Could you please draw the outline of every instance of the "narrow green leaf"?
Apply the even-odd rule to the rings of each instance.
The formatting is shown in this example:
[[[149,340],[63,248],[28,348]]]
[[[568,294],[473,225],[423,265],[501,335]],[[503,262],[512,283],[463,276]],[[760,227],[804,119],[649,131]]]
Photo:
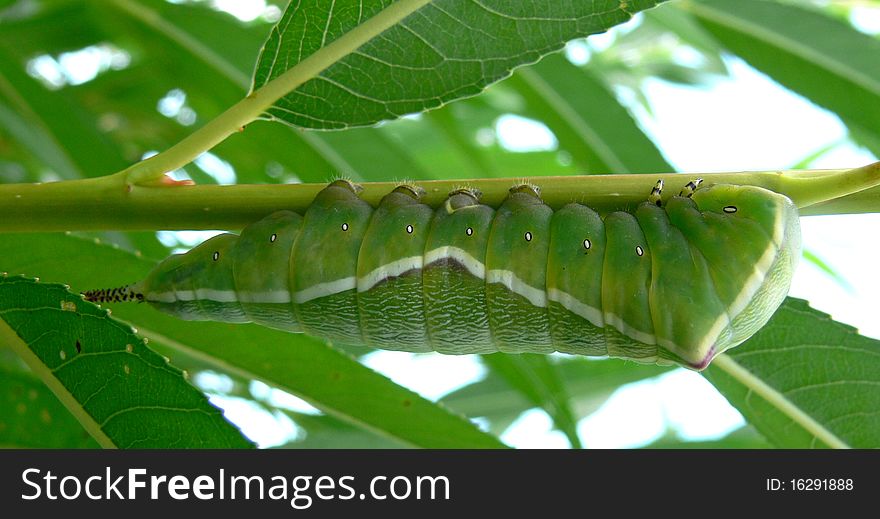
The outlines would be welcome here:
[[[264,152],[280,162],[291,165],[300,180],[308,182],[320,182],[343,174],[357,180],[383,180],[389,178],[429,179],[433,177],[423,171],[406,149],[387,139],[380,128],[372,128],[351,132],[331,134],[288,129],[287,133],[276,131],[275,125],[253,124],[247,127],[249,141],[261,144]],[[134,17],[171,41],[194,59],[209,65],[229,81],[245,89],[250,86],[250,74],[265,34],[261,27],[244,27],[229,15],[214,12],[202,5],[175,5],[162,1],[151,0],[145,4],[128,0],[113,0],[113,4],[123,12]],[[248,158],[243,156],[239,163],[244,171],[256,169],[242,162]],[[250,146],[248,151],[256,160],[263,159]],[[217,147],[218,153],[228,147],[225,142]],[[314,154],[320,156],[325,163],[313,159]]]
[[[119,152],[97,128],[96,118],[59,91],[51,93],[40,83],[25,73],[24,62],[0,45],[0,101],[16,110],[32,129],[50,140],[44,145],[56,150],[47,157],[47,163],[59,169],[54,173],[67,178],[76,178],[71,175],[90,177],[111,173],[126,165]]]
[[[434,177],[420,166],[416,158],[411,155],[408,150],[392,140],[383,132],[384,128],[360,128],[342,132],[325,133],[315,137],[333,149],[351,169],[339,170],[340,174],[354,177],[358,180],[369,181],[376,181],[392,179],[430,179]]]
[[[285,412],[297,425],[305,430],[304,436],[296,439],[283,446],[284,448],[317,449],[399,449],[408,446],[385,436],[376,434],[353,426],[351,424],[327,415],[311,415],[284,410]]]
[[[251,445],[200,392],[186,382],[182,372],[168,365],[165,359],[148,349],[130,327],[110,317],[107,312],[71,293],[63,285],[39,283],[27,278],[2,276],[0,280],[0,341],[13,349],[53,392],[95,440],[103,447],[144,448],[215,448],[246,447]]]
[[[32,155],[40,160],[61,178],[68,179],[73,179],[81,176],[79,171],[64,148],[56,141],[54,137],[39,121],[34,112],[29,112],[20,101],[17,106],[18,114],[0,101],[0,127],[7,131],[16,139],[18,143]],[[12,87],[4,77],[0,74],[0,94],[8,98],[17,96]],[[27,115],[31,116],[29,122],[23,118]]]
[[[238,85],[244,90],[249,86],[249,75],[244,71],[252,69],[256,52],[259,48],[259,39],[263,37],[263,28],[259,26],[247,26],[237,22],[228,14],[217,12],[204,5],[181,5],[170,2],[153,0],[111,0],[107,3],[120,13],[133,18],[148,27],[158,35],[162,35],[172,41],[195,60],[200,61],[215,69],[218,73]]]
[[[839,146],[846,144],[845,138],[837,141],[830,142],[812,151],[792,165],[790,169],[809,169],[814,162]]]
[[[577,432],[577,418],[572,411],[565,385],[557,368],[546,355],[529,354],[509,355],[499,353],[482,357],[486,366],[529,400],[533,405],[542,409],[551,417],[556,428],[565,434],[572,447],[582,448]]]
[[[767,325],[744,344],[717,358],[704,373],[753,426],[777,447],[790,448],[838,447],[876,448],[880,445],[880,341],[861,336],[851,327],[834,321],[828,316],[809,307],[805,301],[788,298]]]
[[[571,410],[576,417],[583,417],[597,410],[616,389],[625,384],[657,376],[668,371],[668,367],[637,364],[614,359],[600,361],[574,357],[560,358],[557,367],[569,397]],[[489,419],[491,430],[501,432],[521,413],[536,406],[524,394],[513,387],[496,372],[490,371],[484,379],[448,394],[441,401],[452,409],[472,417],[481,417]]]
[[[721,54],[722,48],[718,43],[694,18],[692,14],[678,7],[679,4],[673,3],[645,13],[645,24],[654,24],[674,34],[685,44],[698,51],[705,62],[698,66],[703,70],[726,75],[727,69]],[[639,43],[643,48],[649,46],[650,42],[643,41]]]
[[[458,156],[463,158],[464,162],[461,167],[453,167],[447,168],[447,175],[462,172],[462,178],[472,178],[482,176],[498,176],[486,154],[485,149],[478,145],[476,139],[470,136],[467,130],[474,130],[473,125],[466,120],[461,124],[454,109],[460,107],[461,103],[431,111],[425,114],[425,122],[437,130],[445,137],[447,144],[442,147],[446,149],[453,149],[458,151]],[[415,139],[411,139],[407,142],[422,142]]]
[[[427,4],[422,0],[338,0],[334,2],[298,2],[290,4],[262,50],[255,73],[254,90],[306,60],[322,49],[358,31],[367,42],[356,50],[321,61],[328,68],[276,102],[269,112],[272,117],[292,125],[314,128],[335,129],[367,125],[436,107],[453,100],[477,94],[488,85],[508,75],[514,67],[536,61],[542,56],[562,47],[568,40],[603,31],[630,18],[634,13],[654,6],[663,0],[598,0],[591,2],[523,2],[440,0]],[[389,28],[379,23],[382,12],[394,9],[406,17]]]
[[[665,436],[650,444],[643,447],[649,449],[767,449],[773,447],[766,439],[751,426],[744,426],[721,438],[714,440],[700,440],[694,441],[684,440],[675,436]]]
[[[120,308],[116,315],[123,315],[138,326],[141,333],[150,338],[205,361],[219,371],[233,372],[244,378],[259,380],[297,395],[328,414],[412,446],[431,448],[496,448],[504,446],[497,439],[478,430],[474,424],[398,385],[359,363],[355,359],[320,340],[300,334],[289,334],[252,325],[198,322],[180,323],[175,319],[148,309],[137,309],[138,315]]]
[[[855,125],[850,123],[844,119],[844,122],[850,130],[850,135],[855,142],[866,148],[876,157],[880,157],[880,131],[876,131],[872,128],[864,131]]]
[[[783,85],[837,114],[856,130],[876,136],[880,131],[877,126],[880,116],[880,41],[857,31],[843,22],[809,8],[759,0],[701,0],[684,4],[711,33],[727,48]]]
[[[669,172],[673,170],[656,147],[641,130],[628,112],[596,77],[570,63],[561,53],[547,57],[536,65],[519,70],[506,84],[512,86],[525,100],[528,107],[527,115],[543,120],[554,132],[559,140],[561,148],[569,152],[578,165],[590,173],[620,173]]]
[[[804,259],[818,268],[839,284],[843,288],[850,291],[854,291],[852,286],[845,277],[835,270],[820,257],[808,249],[804,249],[802,255]]]
[[[495,448],[504,446],[498,439],[481,431],[472,423],[396,384],[322,341],[300,334],[292,334],[253,325],[182,321],[161,313],[144,304],[120,304],[113,307],[114,315],[135,325],[143,336],[202,361],[219,371],[231,372],[246,379],[257,379],[301,397],[328,414],[409,445],[436,448]],[[8,234],[0,238],[0,256],[3,270],[38,274],[47,279],[65,280],[79,290],[108,286],[117,286],[140,279],[155,264],[129,253],[74,237],[54,234],[46,235]],[[102,270],[102,277],[95,278],[95,265],[113,265],[112,271]]]

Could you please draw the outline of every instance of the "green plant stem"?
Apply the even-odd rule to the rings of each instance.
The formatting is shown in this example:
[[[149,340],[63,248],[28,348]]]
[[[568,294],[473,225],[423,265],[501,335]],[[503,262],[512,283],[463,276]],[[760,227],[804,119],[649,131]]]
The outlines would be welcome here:
[[[728,355],[722,354],[714,359],[712,365],[720,369],[738,381],[752,392],[759,396],[826,445],[832,448],[842,449],[849,448],[849,445],[842,440],[824,426],[806,413],[783,394],[769,385],[759,377],[750,372]]]
[[[100,178],[39,184],[16,184],[0,185],[0,232],[91,230],[224,229],[241,228],[277,210],[286,209],[303,213],[325,184],[202,186],[128,185],[124,178],[112,175]],[[817,194],[833,199],[802,208],[802,215],[880,212],[880,186],[846,195],[855,188],[880,183],[880,162],[853,170],[787,171],[740,173],[567,176],[507,179],[441,180],[413,182],[425,190],[423,201],[434,208],[442,204],[450,191],[465,186],[481,191],[483,203],[496,207],[505,199],[511,186],[524,181],[538,186],[545,202],[556,210],[569,202],[585,203],[604,213],[616,210],[630,210],[645,200],[657,179],[665,180],[664,199],[677,194],[689,180],[702,176],[706,182],[756,185],[795,197],[802,196],[808,202],[814,202]],[[374,206],[399,183],[395,182],[363,182],[362,198]],[[860,178],[860,185],[852,184],[848,178]],[[816,182],[816,189],[809,191],[810,182]]]
[[[157,183],[166,173],[180,168],[262,115],[277,100],[319,74],[372,39],[431,1],[429,0],[399,0],[360,25],[309,56],[277,77],[256,90],[198,130],[167,150],[117,173],[128,185],[148,185]]]
[[[244,73],[223,56],[207,46],[187,32],[161,16],[160,13],[140,3],[129,0],[109,0],[111,5],[140,22],[150,29],[164,36],[182,50],[212,68],[234,85],[246,90],[251,84],[251,77]],[[303,141],[328,162],[338,171],[356,171],[355,167],[350,164],[335,150],[330,147],[313,132],[290,127],[290,131]],[[2,78],[0,78],[0,87],[2,87]]]

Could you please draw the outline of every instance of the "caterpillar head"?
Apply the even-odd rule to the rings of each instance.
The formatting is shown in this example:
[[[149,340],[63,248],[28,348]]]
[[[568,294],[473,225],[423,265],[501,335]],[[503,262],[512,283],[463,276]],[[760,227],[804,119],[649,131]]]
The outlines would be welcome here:
[[[785,219],[787,213],[792,211],[797,215],[797,210],[792,201],[785,196],[757,186],[721,184],[698,188],[692,197],[702,212],[709,212],[741,218],[748,218],[763,224],[773,224],[778,218]]]
[[[788,197],[760,187],[718,184],[697,190],[692,198],[706,218],[723,219],[748,219],[762,229],[766,239],[763,252],[739,285],[739,296],[729,302],[728,313],[730,324],[720,335],[711,352],[697,368],[701,369],[716,355],[743,342],[764,326],[787,295],[800,254],[801,240],[798,209]],[[741,252],[732,236],[727,243],[718,243],[732,259]]]

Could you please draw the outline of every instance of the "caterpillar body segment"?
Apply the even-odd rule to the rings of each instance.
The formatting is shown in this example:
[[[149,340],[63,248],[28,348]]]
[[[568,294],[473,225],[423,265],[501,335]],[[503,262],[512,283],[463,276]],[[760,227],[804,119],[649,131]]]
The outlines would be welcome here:
[[[357,185],[337,180],[322,191],[303,215],[282,210],[246,228],[241,235],[222,234],[181,255],[162,261],[135,290],[157,309],[188,319],[255,323],[343,342],[394,350],[456,354],[503,352],[563,353],[620,357],[642,362],[673,363],[702,370],[715,355],[744,341],[768,321],[787,293],[801,249],[797,207],[783,195],[759,187],[687,183],[680,194],[661,204],[661,182],[634,212],[617,211],[603,216],[583,204],[570,204],[556,211],[543,203],[534,187],[516,186],[498,209],[481,204],[475,191],[457,190],[436,210],[420,202],[418,190],[403,185],[388,194],[375,209],[358,197]]]
[[[428,239],[433,212],[431,208],[419,202],[417,193],[402,185],[384,197],[373,215],[358,253],[357,272],[357,299],[362,337],[360,342],[384,349],[423,352],[431,351],[425,319],[424,293],[422,275],[425,247]]]

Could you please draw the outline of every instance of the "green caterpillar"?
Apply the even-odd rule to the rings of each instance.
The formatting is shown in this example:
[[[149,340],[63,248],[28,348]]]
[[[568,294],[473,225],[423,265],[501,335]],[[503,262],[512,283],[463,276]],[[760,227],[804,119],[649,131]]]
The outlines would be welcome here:
[[[245,228],[240,235],[222,234],[160,263],[142,282],[121,289],[86,292],[89,301],[140,300],[183,319],[248,322],[348,343],[393,350],[458,354],[501,352],[553,352],[620,357],[642,362],[675,363],[700,371],[714,356],[746,340],[766,323],[786,296],[800,253],[799,210],[788,197],[759,187],[721,184],[704,187],[693,181],[661,207],[662,180],[635,212],[612,212],[603,218],[588,206],[572,203],[554,212],[529,185],[516,186],[497,210],[480,203],[476,191],[455,190],[437,210],[420,202],[420,190],[403,184],[384,197],[376,209],[358,197],[359,186],[339,179],[320,192],[304,215],[281,210]]]

